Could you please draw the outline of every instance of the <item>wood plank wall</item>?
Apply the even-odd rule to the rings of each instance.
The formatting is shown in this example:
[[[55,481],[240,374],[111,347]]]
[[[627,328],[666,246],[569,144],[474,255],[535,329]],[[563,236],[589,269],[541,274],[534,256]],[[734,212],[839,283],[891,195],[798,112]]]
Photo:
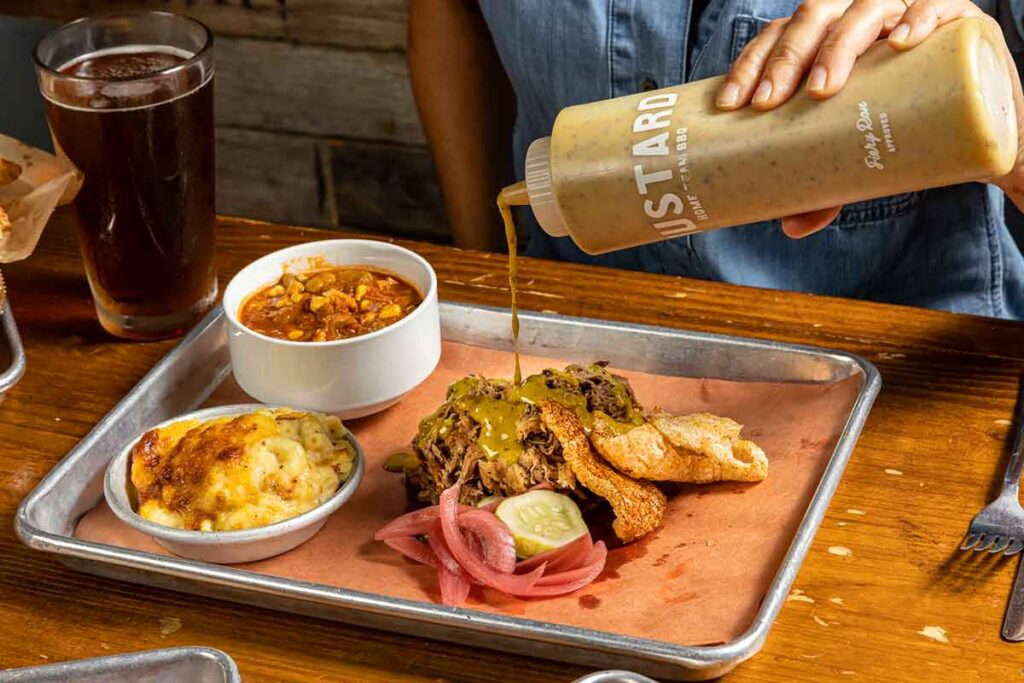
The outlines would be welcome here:
[[[405,59],[406,0],[33,0],[0,0],[0,15],[38,16],[60,20],[120,9],[161,9],[194,16],[216,32],[217,81],[218,211],[226,214],[327,227],[342,225],[393,235],[448,242],[449,232],[434,169],[415,110]]]

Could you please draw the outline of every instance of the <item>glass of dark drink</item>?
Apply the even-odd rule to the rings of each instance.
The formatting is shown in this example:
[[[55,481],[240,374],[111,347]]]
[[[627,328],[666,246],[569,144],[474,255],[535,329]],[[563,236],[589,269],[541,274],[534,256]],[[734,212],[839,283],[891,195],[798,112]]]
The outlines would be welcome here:
[[[73,204],[78,237],[99,320],[109,333],[129,339],[155,339],[181,335],[211,307],[216,299],[213,84],[212,33],[198,21],[169,13],[139,12],[84,18],[57,28],[42,39],[34,51],[37,72],[57,153],[72,162],[84,175],[84,183]]]

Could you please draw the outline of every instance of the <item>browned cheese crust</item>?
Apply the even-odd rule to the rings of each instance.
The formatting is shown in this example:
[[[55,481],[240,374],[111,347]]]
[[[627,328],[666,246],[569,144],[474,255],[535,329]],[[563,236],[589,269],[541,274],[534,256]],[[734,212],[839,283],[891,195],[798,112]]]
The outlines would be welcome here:
[[[591,438],[598,452],[619,470],[633,477],[651,480],[702,484],[723,481],[757,482],[767,478],[768,462],[764,451],[753,442],[739,438],[742,426],[731,419],[704,413],[680,416],[654,410],[646,423],[622,434],[602,415],[596,414]]]
[[[594,493],[608,501],[615,515],[613,530],[623,542],[631,542],[642,537],[656,528],[660,523],[666,508],[666,498],[658,488],[649,482],[636,480],[617,471],[602,460],[592,449],[579,418],[574,411],[554,401],[542,401],[540,405],[542,417],[549,428],[562,444],[563,456],[581,484]]]

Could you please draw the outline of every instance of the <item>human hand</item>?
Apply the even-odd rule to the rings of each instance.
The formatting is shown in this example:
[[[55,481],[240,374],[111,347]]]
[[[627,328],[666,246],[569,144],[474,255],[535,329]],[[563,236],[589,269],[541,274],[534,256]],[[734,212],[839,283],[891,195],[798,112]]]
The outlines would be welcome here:
[[[908,50],[924,41],[940,26],[965,16],[986,16],[978,7],[968,0],[805,0],[791,17],[772,21],[746,46],[731,68],[717,95],[716,105],[721,109],[734,110],[749,105],[755,110],[766,111],[777,107],[795,94],[806,75],[807,94],[814,99],[826,99],[837,93],[846,83],[857,59],[877,40],[885,37],[893,50]],[[781,219],[783,230],[789,237],[804,237],[824,228],[837,217],[840,206]],[[1017,163],[1009,175],[993,181],[1019,206],[1024,210],[1024,154],[1019,150]],[[1019,145],[1024,144],[1024,98],[1014,61],[1007,50],[1005,57],[1013,81],[1018,123]]]

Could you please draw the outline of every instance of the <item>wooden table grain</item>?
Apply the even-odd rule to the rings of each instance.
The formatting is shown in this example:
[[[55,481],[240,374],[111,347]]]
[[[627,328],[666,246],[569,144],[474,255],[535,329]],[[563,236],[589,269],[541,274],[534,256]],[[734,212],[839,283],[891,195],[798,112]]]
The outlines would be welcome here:
[[[1001,642],[998,629],[1018,560],[960,553],[955,549],[972,515],[992,494],[1007,455],[1016,390],[1024,364],[1024,324],[660,276],[523,259],[521,270],[523,308],[818,345],[856,352],[879,365],[884,386],[810,552],[762,652],[727,677],[730,681],[855,680],[1011,680],[1024,678],[1024,646]],[[236,659],[246,682],[367,681],[569,681],[587,671],[577,667],[402,636],[81,575],[18,542],[12,527],[16,507],[42,477],[174,343],[137,344],[111,340],[97,324],[67,215],[58,214],[31,259],[5,268],[12,308],[26,345],[28,372],[0,406],[0,665],[22,666],[160,647],[200,645],[222,648]],[[503,256],[410,243],[436,267],[443,299],[506,306],[508,297]],[[253,258],[290,244],[338,234],[225,218],[218,223],[222,283]]]

